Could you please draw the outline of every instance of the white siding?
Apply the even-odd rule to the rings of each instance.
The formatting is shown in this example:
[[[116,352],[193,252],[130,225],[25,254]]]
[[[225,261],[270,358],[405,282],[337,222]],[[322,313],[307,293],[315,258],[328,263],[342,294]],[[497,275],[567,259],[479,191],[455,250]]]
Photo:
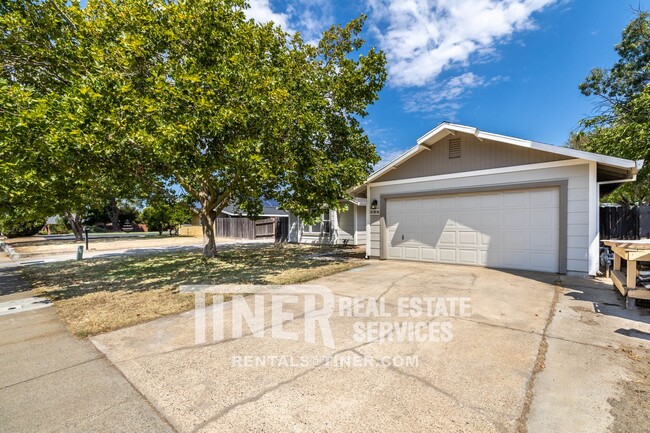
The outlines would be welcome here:
[[[421,192],[433,192],[437,190],[446,190],[458,188],[484,187],[492,185],[498,185],[511,184],[519,186],[524,183],[560,180],[568,180],[568,202],[567,211],[568,215],[567,234],[567,271],[585,273],[589,271],[588,252],[590,244],[589,221],[589,165],[585,162],[584,164],[564,166],[468,177],[405,183],[394,185],[370,185],[368,203],[375,199],[380,203],[380,195],[385,194],[392,194]],[[379,222],[379,216],[370,216],[370,255],[376,257],[380,255]]]
[[[332,224],[331,230],[336,230],[336,237],[329,234],[321,234],[304,232],[304,224],[294,215],[290,213],[289,224],[289,242],[295,243],[314,244],[331,244],[335,242],[338,244],[354,245],[354,204],[349,203],[347,211],[338,212],[336,219],[329,216]],[[366,207],[360,207],[357,212],[357,227],[360,228],[357,232],[357,245],[364,245],[366,241],[366,233],[365,229],[366,211]]]

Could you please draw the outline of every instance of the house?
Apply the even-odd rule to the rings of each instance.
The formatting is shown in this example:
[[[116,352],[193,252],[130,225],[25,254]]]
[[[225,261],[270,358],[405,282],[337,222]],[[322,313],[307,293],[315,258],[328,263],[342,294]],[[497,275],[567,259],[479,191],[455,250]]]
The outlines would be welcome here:
[[[312,225],[304,224],[299,217],[289,213],[289,242],[309,244],[366,245],[366,221],[367,215],[365,198],[356,198],[352,200],[341,201],[340,205],[344,210],[337,211],[323,208],[320,215],[320,221]]]
[[[267,218],[289,218],[289,213],[278,208],[277,204],[273,204],[273,202],[265,201],[262,212],[257,217],[258,219]],[[218,214],[217,218],[247,218],[247,213],[233,205],[228,205]],[[200,218],[197,214],[193,214],[191,224],[193,226],[201,226]]]
[[[218,215],[214,226],[217,236],[255,239],[262,238],[270,238],[275,237],[277,241],[286,241],[287,237],[289,213],[278,208],[277,203],[269,200],[264,200],[262,212],[253,220],[248,218],[247,213],[234,205],[227,205]],[[192,236],[199,237],[203,236],[203,230],[200,217],[194,213],[190,225],[185,225],[180,229],[179,233],[184,236]]]
[[[359,217],[360,208],[365,210],[365,230],[356,225],[354,232],[357,240],[365,238],[366,255],[373,258],[422,261],[561,273],[596,274],[599,268],[599,197],[612,190],[622,182],[634,181],[644,162],[607,156],[480,131],[476,128],[450,123],[443,123],[418,139],[415,146],[370,176],[364,184],[351,191],[352,197],[368,206],[352,207],[353,217],[357,224],[364,219]],[[332,224],[330,212],[330,231],[337,232],[350,215],[338,215],[339,225]],[[302,241],[319,228],[302,229]]]

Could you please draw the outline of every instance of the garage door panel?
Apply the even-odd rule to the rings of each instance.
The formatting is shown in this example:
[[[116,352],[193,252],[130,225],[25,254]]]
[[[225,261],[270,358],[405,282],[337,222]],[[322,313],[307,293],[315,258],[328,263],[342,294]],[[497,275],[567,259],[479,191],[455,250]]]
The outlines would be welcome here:
[[[458,249],[458,261],[460,264],[479,265],[479,250],[472,250]]]
[[[493,232],[489,234],[487,233],[481,233],[480,246],[482,248],[503,248],[503,233],[499,231],[500,232]]]
[[[508,231],[504,236],[503,245],[505,249],[509,249],[526,250],[530,248],[530,233],[525,231]]]
[[[400,247],[389,247],[388,250],[388,254],[389,258],[395,258],[397,259],[402,258],[402,248]]]
[[[419,248],[417,247],[410,247],[404,246],[403,248],[404,258],[407,259],[418,259],[419,257]]]
[[[421,199],[420,209],[423,211],[431,211],[436,210],[437,206],[436,205],[436,200],[432,198],[427,198],[429,199]]]
[[[503,250],[503,262],[514,268],[524,269],[528,269],[529,259],[529,254],[527,251],[517,250]]]
[[[403,213],[415,211],[419,210],[421,200],[417,199],[407,199],[409,200],[404,200],[402,204],[402,211]]]
[[[483,266],[498,267],[503,267],[503,250],[492,249],[488,251],[481,251],[481,263]]]
[[[391,204],[392,199],[387,200],[387,220],[394,224],[389,232],[389,258],[475,265],[557,272],[559,256],[559,188],[542,189],[432,197],[402,200],[396,205]]]
[[[457,233],[453,231],[445,231],[441,233],[438,243],[438,245],[444,246],[445,245],[455,246],[457,242],[456,241],[456,237]]]
[[[420,227],[423,228],[429,228],[434,229],[437,225],[437,218],[435,214],[431,213],[424,213],[419,215],[420,221]]]
[[[523,210],[517,209],[502,213],[503,217],[503,227],[508,230],[513,229],[525,229],[530,227],[530,216],[528,210]]]
[[[502,224],[502,210],[494,210],[492,211],[484,211],[478,212],[477,216],[479,221],[478,226],[483,229],[497,229],[501,228]]]
[[[434,247],[437,243],[437,239],[434,232],[431,230],[421,231],[420,233],[417,237],[417,239],[413,238],[412,239],[413,242],[418,242],[419,244],[423,244],[426,246],[430,246]]]
[[[443,197],[436,199],[438,206],[439,209],[444,210],[455,210],[456,208],[455,201],[455,197],[451,196],[452,197]]]
[[[461,195],[456,198],[455,206],[454,210],[464,210],[475,209],[476,205],[477,197],[473,195]]]
[[[444,221],[444,226],[447,230],[447,228],[452,228],[452,229],[457,227],[457,223],[455,220],[453,215],[448,214],[445,214],[441,215],[441,220]]]
[[[532,190],[529,192],[530,206],[532,208],[548,208],[550,203],[557,203],[556,195],[558,190],[552,189],[540,189],[538,190]]]
[[[559,246],[553,232],[545,231],[535,231],[530,233],[530,248],[534,250],[549,251],[557,251]]]
[[[507,192],[503,193],[503,208],[512,208],[517,209],[528,208],[530,203],[529,198],[529,191],[519,191],[515,192]]]
[[[456,249],[439,248],[439,260],[442,262],[452,263],[456,263],[457,259],[456,258]]]
[[[543,229],[554,230],[554,228],[559,226],[559,209],[534,209],[529,212],[530,222],[530,229]]]
[[[419,226],[419,215],[410,213],[404,213],[400,222],[400,226],[404,227],[405,228],[418,228]]]
[[[480,209],[501,209],[503,206],[503,194],[482,194],[479,196],[478,203]]]
[[[557,266],[557,259],[556,254],[550,253],[530,252],[530,270],[536,270],[550,272],[554,272]]]
[[[436,261],[437,259],[436,249],[434,248],[428,248],[424,247],[422,248],[421,249],[421,259],[427,261]]]
[[[462,247],[467,246],[478,246],[478,239],[481,234],[473,231],[459,231],[458,236],[458,245]]]
[[[403,201],[399,199],[390,199],[392,200],[388,200],[386,204],[387,208],[387,214],[390,215],[396,213],[401,213],[402,209],[402,203]]]

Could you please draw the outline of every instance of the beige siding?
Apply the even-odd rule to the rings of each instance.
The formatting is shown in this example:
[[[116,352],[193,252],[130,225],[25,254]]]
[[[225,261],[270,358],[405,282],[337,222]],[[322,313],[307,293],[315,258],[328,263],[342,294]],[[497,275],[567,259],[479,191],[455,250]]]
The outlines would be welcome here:
[[[569,159],[569,157],[536,150],[527,149],[522,147],[504,143],[486,140],[482,141],[470,134],[456,133],[456,136],[448,136],[433,145],[430,150],[422,151],[375,181],[376,182],[446,174],[512,166],[548,162]],[[449,139],[460,138],[461,142],[461,154],[460,158],[449,159]]]

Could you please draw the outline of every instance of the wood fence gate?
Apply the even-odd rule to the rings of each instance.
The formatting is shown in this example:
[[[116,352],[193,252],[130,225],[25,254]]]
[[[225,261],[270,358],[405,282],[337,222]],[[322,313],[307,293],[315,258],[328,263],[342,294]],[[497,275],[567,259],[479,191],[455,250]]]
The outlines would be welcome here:
[[[225,237],[245,239],[273,239],[277,242],[286,242],[288,238],[288,218],[284,217],[274,217],[258,220],[253,220],[246,218],[217,218],[215,223],[216,227],[216,235],[219,237]]]

